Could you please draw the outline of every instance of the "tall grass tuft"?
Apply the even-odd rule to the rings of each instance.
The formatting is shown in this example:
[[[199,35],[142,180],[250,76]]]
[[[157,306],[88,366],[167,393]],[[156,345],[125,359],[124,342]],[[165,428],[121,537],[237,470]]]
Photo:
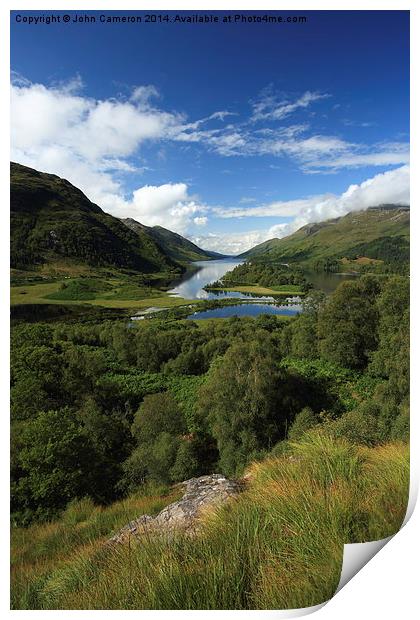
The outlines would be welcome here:
[[[203,515],[201,534],[191,537],[179,534],[172,537],[145,535],[139,540],[132,538],[128,544],[112,548],[103,547],[104,535],[109,536],[117,522],[122,525],[122,503],[101,510],[84,501],[78,506],[70,506],[60,522],[14,532],[13,608],[74,609],[265,609],[294,608],[315,605],[331,597],[339,581],[344,543],[374,540],[396,532],[402,523],[407,505],[409,476],[408,446],[398,443],[372,448],[359,447],[312,432],[307,434],[283,456],[252,464],[247,473],[247,488],[239,497]],[[157,508],[159,498],[127,499],[127,506],[138,501],[144,512]],[[51,542],[59,531],[68,538],[60,552]],[[30,550],[29,543],[31,539],[35,546]]]

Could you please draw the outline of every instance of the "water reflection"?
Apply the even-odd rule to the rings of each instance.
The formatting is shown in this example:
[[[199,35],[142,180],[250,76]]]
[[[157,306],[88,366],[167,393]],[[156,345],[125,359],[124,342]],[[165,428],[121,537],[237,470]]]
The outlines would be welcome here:
[[[225,298],[234,298],[243,299],[249,296],[245,294],[236,292],[228,292],[218,291],[217,293],[213,292],[205,291],[203,287],[220,279],[226,272],[231,270],[244,261],[242,260],[233,258],[210,261],[197,261],[192,264],[199,269],[193,273],[185,274],[183,278],[177,284],[174,288],[168,291],[169,295],[180,297],[187,299],[220,299],[222,293]]]
[[[203,287],[222,278],[227,272],[233,269],[244,261],[236,258],[229,258],[225,259],[210,261],[197,261],[192,264],[197,269],[193,273],[189,272],[176,282],[174,287],[169,291],[169,295],[180,297],[187,299],[202,299],[206,300],[217,299],[246,299],[249,301],[275,301],[275,297],[269,296],[259,296],[254,293],[248,293],[220,291],[206,291]],[[343,280],[354,279],[358,274],[343,274],[319,272],[307,272],[303,275],[312,283],[315,289],[321,290],[328,294],[334,291]]]
[[[226,318],[236,316],[240,317],[247,316],[254,317],[263,314],[293,316],[302,310],[300,304],[288,305],[267,304],[249,303],[242,303],[244,304],[233,305],[202,311],[195,312],[186,318],[193,320],[198,320],[214,318]]]
[[[314,288],[318,290],[321,290],[327,294],[334,292],[337,287],[342,281],[347,280],[352,280],[360,275],[359,274],[343,273],[315,272],[305,272],[304,274],[308,281],[312,283]]]

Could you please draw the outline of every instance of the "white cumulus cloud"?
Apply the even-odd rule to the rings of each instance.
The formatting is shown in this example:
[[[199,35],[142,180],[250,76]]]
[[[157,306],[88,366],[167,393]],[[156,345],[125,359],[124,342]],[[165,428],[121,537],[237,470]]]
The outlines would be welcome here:
[[[147,141],[159,141],[173,135],[185,120],[181,115],[160,110],[152,105],[152,100],[158,96],[157,90],[152,85],[140,86],[134,89],[129,100],[97,100],[81,95],[82,83],[80,79],[51,87],[33,83],[20,78],[13,83],[11,89],[11,156],[14,161],[64,177],[87,194],[89,198],[105,210],[119,217],[132,217],[147,225],[163,225],[184,235],[190,226],[203,226],[207,220],[202,214],[206,208],[188,195],[187,185],[183,183],[168,183],[158,186],[147,185],[134,191],[131,197],[127,196],[120,179],[119,173],[131,173],[141,176],[146,166],[135,166],[129,158],[137,153],[142,144]],[[228,112],[216,112],[214,118],[223,119]]]
[[[207,217],[198,215],[208,210],[206,206],[202,205],[188,195],[188,186],[184,183],[168,183],[158,186],[146,185],[134,191],[131,200],[125,202],[115,214],[121,217],[130,217],[150,226],[159,225],[181,234],[186,234],[191,225],[201,226],[207,222]]]
[[[217,251],[238,254],[247,250],[257,244],[272,238],[282,238],[294,232],[304,225],[342,216],[353,211],[365,210],[369,207],[384,204],[391,204],[408,205],[410,201],[410,166],[402,166],[396,169],[379,174],[358,184],[352,184],[340,195],[328,194],[288,201],[277,201],[266,205],[225,209],[218,207],[213,210],[220,218],[273,217],[292,218],[290,222],[276,224],[267,229],[259,230],[253,230],[243,233],[223,234],[198,238],[203,247]]]

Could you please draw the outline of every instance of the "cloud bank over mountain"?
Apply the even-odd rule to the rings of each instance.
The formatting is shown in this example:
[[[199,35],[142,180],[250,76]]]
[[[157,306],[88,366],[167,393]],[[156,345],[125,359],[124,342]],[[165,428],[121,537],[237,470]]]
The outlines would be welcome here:
[[[406,205],[410,203],[410,167],[406,165],[398,168],[375,176],[358,185],[350,185],[346,191],[339,196],[331,195],[324,195],[284,202],[279,201],[266,205],[246,208],[218,209],[218,215],[222,218],[267,217],[277,216],[294,218],[288,223],[282,223],[261,231],[252,231],[244,235],[236,233],[223,235],[198,236],[193,239],[198,244],[217,251],[222,247],[232,254],[240,253],[259,243],[276,237],[281,238],[294,232],[306,224],[325,220],[342,216],[352,211],[363,210],[369,207],[387,203]]]
[[[370,143],[359,142],[315,128],[312,120],[319,106],[331,101],[333,94],[309,90],[293,95],[279,94],[270,86],[249,101],[247,115],[234,110],[220,109],[196,119],[190,119],[185,112],[165,108],[158,89],[152,84],[138,85],[125,94],[101,99],[87,95],[80,76],[65,83],[50,85],[32,82],[15,74],[11,85],[11,154],[14,161],[64,177],[84,191],[90,199],[117,217],[131,217],[149,225],[161,225],[185,235],[206,248],[224,252],[237,253],[271,237],[287,235],[306,223],[339,216],[347,212],[385,202],[409,203],[409,150],[407,142],[385,141]],[[165,144],[177,149],[180,157],[196,148],[198,160],[205,156],[237,163],[245,158],[260,161],[287,161],[303,175],[330,175],[340,170],[393,167],[347,189],[342,195],[322,194],[285,201],[264,202],[261,198],[237,199],[236,204],[218,205],[206,196],[198,195],[190,170],[186,170],[182,178],[168,178],[161,174],[160,182],[144,181],[154,162],[164,155]],[[250,230],[239,232],[230,224],[236,218],[250,218]],[[262,220],[267,217],[280,218],[278,223],[265,227]],[[215,234],[224,220],[228,231]]]

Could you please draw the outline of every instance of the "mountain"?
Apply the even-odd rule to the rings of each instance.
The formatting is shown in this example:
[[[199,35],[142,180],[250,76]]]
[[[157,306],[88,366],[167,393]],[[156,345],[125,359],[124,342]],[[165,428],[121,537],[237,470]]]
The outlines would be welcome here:
[[[363,257],[388,263],[396,261],[409,262],[409,233],[410,211],[409,207],[396,205],[381,205],[361,211],[352,212],[342,217],[318,223],[307,224],[294,233],[281,239],[272,239],[260,244],[240,255],[241,258],[263,259],[269,262],[281,261],[289,263],[298,263],[309,266],[321,261],[357,260]]]
[[[158,244],[164,249],[166,254],[170,256],[173,260],[180,262],[186,262],[202,260],[208,260],[225,257],[215,252],[203,250],[192,242],[178,234],[160,226],[148,227],[131,218],[121,220],[126,226],[135,232],[146,232]]]
[[[106,213],[97,205],[93,203],[78,189],[66,180],[55,175],[43,173],[16,163],[11,163],[10,185],[11,191],[11,266],[20,269],[29,269],[43,265],[54,267],[59,264],[122,269],[145,273],[182,271],[184,267],[178,262],[213,257],[180,236],[163,229],[155,230],[135,222],[135,229],[119,219]]]

